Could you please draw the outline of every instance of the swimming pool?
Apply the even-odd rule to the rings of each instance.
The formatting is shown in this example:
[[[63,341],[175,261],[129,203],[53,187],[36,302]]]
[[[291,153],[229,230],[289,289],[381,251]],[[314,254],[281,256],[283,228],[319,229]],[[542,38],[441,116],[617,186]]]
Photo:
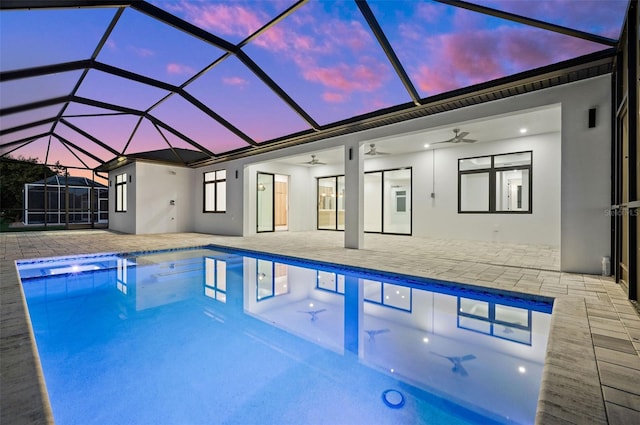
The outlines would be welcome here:
[[[546,300],[525,300],[509,296],[455,288],[445,283],[274,256],[213,247],[120,255],[113,254],[22,262],[18,265],[56,423],[165,424],[235,423],[239,424],[294,423],[368,424],[391,423],[534,423],[552,305]]]

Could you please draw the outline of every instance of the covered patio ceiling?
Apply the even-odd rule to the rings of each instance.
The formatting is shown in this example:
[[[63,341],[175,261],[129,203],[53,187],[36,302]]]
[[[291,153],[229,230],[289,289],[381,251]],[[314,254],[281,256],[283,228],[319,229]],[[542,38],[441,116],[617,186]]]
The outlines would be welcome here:
[[[71,174],[106,167],[110,160],[162,149],[176,161],[194,167],[383,125],[510,96],[610,72],[629,0],[484,0],[469,2],[453,0],[260,1],[256,0],[218,1],[3,0],[0,4],[0,156],[36,158],[42,163],[67,165]]]

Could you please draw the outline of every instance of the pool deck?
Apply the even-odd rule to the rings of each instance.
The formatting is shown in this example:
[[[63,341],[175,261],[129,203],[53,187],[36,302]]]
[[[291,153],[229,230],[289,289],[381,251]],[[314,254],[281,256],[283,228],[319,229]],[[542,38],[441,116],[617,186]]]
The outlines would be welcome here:
[[[0,424],[36,424],[53,422],[14,260],[78,254],[155,250],[216,244],[432,278],[509,291],[555,297],[550,333],[536,420],[537,424],[623,424],[640,423],[640,316],[613,278],[559,272],[559,254],[556,248],[490,242],[448,241],[385,235],[365,234],[365,249],[344,249],[342,232],[282,232],[243,237],[230,237],[191,233],[148,235],[124,235],[102,230],[82,230],[21,233],[0,233]]]

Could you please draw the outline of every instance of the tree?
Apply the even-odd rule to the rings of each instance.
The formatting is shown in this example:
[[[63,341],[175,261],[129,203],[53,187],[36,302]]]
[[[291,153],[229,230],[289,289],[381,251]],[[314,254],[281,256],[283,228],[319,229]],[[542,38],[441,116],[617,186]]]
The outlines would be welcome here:
[[[48,178],[57,174],[48,167],[42,164],[38,164],[38,158],[25,158],[19,155],[16,159],[8,155],[0,158],[0,212],[2,220],[15,221],[21,221],[23,213],[23,198],[24,184]]]

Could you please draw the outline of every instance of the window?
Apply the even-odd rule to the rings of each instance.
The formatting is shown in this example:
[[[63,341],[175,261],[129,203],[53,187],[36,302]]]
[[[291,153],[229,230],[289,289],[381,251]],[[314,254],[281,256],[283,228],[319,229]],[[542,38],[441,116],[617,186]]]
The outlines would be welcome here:
[[[203,212],[226,212],[226,169],[204,173],[204,193]]]
[[[409,312],[412,312],[412,288],[378,281],[363,279],[364,301],[381,305]]]
[[[480,300],[468,298],[458,297],[458,328],[469,330],[524,344],[531,345],[532,330],[531,325],[532,315],[531,310]]]
[[[209,257],[205,257],[205,279],[204,294],[208,297],[226,304],[226,261]]]
[[[458,168],[458,213],[532,213],[532,151],[459,159]]]
[[[256,265],[256,270],[257,274],[256,279],[256,300],[259,301],[281,295],[289,294],[288,283],[288,266],[285,264],[272,262],[272,261],[258,259]]]
[[[115,212],[127,212],[127,175],[128,174],[124,173],[116,176],[116,201]]]

